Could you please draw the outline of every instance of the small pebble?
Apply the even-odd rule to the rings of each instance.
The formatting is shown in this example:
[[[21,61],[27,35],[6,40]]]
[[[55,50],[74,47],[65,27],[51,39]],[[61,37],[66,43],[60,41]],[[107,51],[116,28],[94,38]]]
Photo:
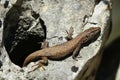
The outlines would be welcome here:
[[[74,72],[77,72],[79,68],[75,66],[72,66],[71,70]]]

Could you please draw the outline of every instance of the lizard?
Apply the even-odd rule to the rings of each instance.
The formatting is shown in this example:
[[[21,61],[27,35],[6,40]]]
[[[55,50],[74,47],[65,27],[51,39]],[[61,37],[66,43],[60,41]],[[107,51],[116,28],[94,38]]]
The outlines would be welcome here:
[[[61,44],[56,45],[52,47],[46,47],[40,50],[38,50],[34,52],[27,56],[25,60],[24,59],[23,67],[26,66],[31,62],[37,59],[40,59],[39,64],[40,66],[39,67],[44,65],[48,63],[48,59],[53,60],[51,59],[55,60],[59,60],[71,54],[73,58],[73,59],[77,60],[76,58],[78,57],[75,55],[78,55],[81,48],[81,45],[93,39],[94,37],[95,39],[95,36],[99,35],[101,31],[101,28],[99,27],[92,27],[82,32],[75,37],[76,38],[71,39],[68,41]],[[71,28],[72,33],[71,31],[70,35],[71,33],[71,36],[73,31],[72,31],[73,28]]]

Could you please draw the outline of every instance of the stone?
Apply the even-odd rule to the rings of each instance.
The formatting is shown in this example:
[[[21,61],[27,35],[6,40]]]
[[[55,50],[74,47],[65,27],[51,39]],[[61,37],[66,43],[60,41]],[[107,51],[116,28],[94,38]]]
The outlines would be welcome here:
[[[75,80],[79,79],[82,80],[93,80],[95,79],[95,75],[100,62],[102,50],[107,39],[110,31],[111,13],[111,5],[110,0],[101,0],[103,1],[97,0],[44,0],[19,0],[15,1],[11,0],[10,1],[7,8],[6,6],[4,9],[4,5],[5,1],[2,2],[0,8],[1,8],[0,12],[1,15],[4,12],[4,16],[0,15],[1,20],[3,23],[0,29],[0,33],[1,37],[3,33],[3,38],[2,40],[2,36],[0,40],[1,46],[1,51],[0,62],[1,60],[0,77],[1,79],[14,80],[19,80],[17,79],[26,80],[32,79],[37,80]],[[34,65],[38,62],[32,62],[26,67],[22,67],[22,64],[26,56],[35,51],[39,49],[40,49],[40,42],[44,41],[45,38],[49,43],[50,47],[55,45],[60,44],[66,41],[65,37],[67,36],[66,30],[68,31],[72,25],[74,29],[73,37],[74,37],[81,32],[91,27],[100,27],[101,29],[101,34],[98,39],[86,46],[85,46],[80,50],[79,55],[83,57],[78,59],[78,61],[73,60],[71,56],[63,60],[59,61],[55,61],[49,60],[49,64],[46,66],[44,66],[45,70],[39,69],[32,71],[33,70],[35,66]]]

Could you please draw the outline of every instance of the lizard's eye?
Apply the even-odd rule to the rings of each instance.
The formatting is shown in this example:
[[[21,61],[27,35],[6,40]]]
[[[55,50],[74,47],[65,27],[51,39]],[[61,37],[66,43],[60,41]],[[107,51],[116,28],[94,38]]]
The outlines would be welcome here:
[[[86,35],[86,40],[84,41],[88,41],[90,36],[92,35],[87,36],[89,35]]]
[[[89,37],[89,36],[86,35],[82,42],[83,43],[87,42]]]

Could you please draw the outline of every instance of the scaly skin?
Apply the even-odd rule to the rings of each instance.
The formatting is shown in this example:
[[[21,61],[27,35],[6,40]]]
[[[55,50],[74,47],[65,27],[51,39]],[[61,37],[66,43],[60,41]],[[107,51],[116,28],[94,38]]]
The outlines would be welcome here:
[[[76,56],[76,53],[77,55],[80,50],[81,45],[84,43],[89,42],[87,41],[91,40],[97,35],[101,32],[101,28],[99,27],[92,27],[88,29],[81,33],[71,40],[68,41],[59,45],[58,45],[51,47],[45,48],[41,50],[36,51],[30,54],[25,60],[23,64],[23,66],[25,66],[34,60],[39,58],[41,59],[40,63],[41,61],[41,64],[47,63],[47,59],[51,59],[58,60],[63,58],[71,54],[72,54],[72,56],[75,60]]]

